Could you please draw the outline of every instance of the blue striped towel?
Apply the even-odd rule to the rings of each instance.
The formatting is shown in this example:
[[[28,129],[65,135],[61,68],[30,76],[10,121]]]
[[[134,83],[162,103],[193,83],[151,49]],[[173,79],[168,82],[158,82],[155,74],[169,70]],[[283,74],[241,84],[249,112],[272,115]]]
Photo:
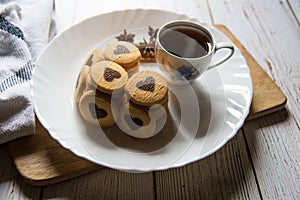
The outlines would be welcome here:
[[[15,1],[3,0],[0,5],[0,144],[27,135],[34,133],[35,123],[35,117],[32,102],[30,95],[30,82],[35,62],[39,54],[55,33],[54,12],[53,0],[32,0],[22,1],[24,0]]]

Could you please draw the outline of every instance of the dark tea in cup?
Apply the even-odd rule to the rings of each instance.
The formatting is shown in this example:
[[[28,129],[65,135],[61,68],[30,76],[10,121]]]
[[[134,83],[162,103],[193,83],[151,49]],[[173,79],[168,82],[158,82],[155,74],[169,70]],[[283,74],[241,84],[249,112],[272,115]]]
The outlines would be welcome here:
[[[169,22],[159,28],[156,41],[155,52],[156,60],[165,76],[170,83],[177,85],[184,85],[201,76],[205,72],[210,69],[221,64],[230,58],[234,52],[234,48],[232,44],[227,42],[220,42],[216,43],[213,35],[209,28],[203,25],[190,21],[178,20],[176,21]],[[226,48],[230,50],[230,52],[221,58],[213,62],[212,59],[216,51]]]
[[[201,57],[206,55],[211,51],[212,43],[212,42],[209,36],[204,32],[198,29],[191,27],[182,27],[178,26],[180,27],[176,27],[163,30],[160,37],[160,41],[161,45],[165,48],[165,50],[174,55],[179,57],[186,58],[196,58]]]

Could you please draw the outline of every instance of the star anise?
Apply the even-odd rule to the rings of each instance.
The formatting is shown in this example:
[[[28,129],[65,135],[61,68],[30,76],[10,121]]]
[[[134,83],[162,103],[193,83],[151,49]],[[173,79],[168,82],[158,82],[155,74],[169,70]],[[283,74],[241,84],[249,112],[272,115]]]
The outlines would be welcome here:
[[[139,49],[141,53],[143,58],[153,58],[155,55],[155,41],[151,41],[151,39],[148,43],[143,37],[143,42],[140,42],[136,45]]]
[[[143,40],[143,42],[134,43],[134,40],[135,34],[128,33],[130,34],[128,34],[126,29],[123,31],[124,32],[115,38],[120,41],[125,41],[133,43],[137,46],[141,53],[142,57],[142,59],[146,60],[150,62],[153,62],[153,60],[155,57],[155,43],[158,30],[159,29],[155,29],[150,26],[148,26],[148,31],[149,39],[148,43],[147,41],[144,37]]]
[[[126,28],[123,32],[123,34],[121,34],[115,38],[120,41],[125,41],[133,43],[134,41],[135,34],[130,34],[132,33],[127,34]]]
[[[159,29],[153,29],[150,25],[148,28],[148,33],[150,37],[149,40],[151,41],[155,41],[156,39],[157,34],[158,30]]]

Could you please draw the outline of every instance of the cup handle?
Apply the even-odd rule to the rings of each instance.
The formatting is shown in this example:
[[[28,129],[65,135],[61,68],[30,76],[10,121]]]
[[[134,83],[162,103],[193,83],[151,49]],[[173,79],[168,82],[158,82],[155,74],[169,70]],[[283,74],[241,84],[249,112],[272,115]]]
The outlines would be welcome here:
[[[234,51],[234,46],[232,44],[225,42],[221,42],[223,43],[217,43],[215,47],[215,52],[217,52],[219,50],[226,48],[230,50],[230,52],[222,58],[219,59],[213,63],[208,67],[208,70],[213,68],[225,62],[226,61],[233,55]]]

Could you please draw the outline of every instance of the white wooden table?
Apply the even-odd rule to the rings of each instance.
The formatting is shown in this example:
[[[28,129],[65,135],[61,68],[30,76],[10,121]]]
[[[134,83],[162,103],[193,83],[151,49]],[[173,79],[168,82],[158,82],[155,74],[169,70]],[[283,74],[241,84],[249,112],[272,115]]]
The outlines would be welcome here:
[[[76,199],[201,199],[300,199],[300,139],[299,135],[300,111],[300,0],[209,0],[164,1],[160,0],[116,0],[112,1],[82,0],[69,1],[65,0],[57,0],[56,4],[58,27],[60,31],[73,24],[95,14],[129,8],[152,8],[168,10],[191,15],[209,23],[218,23],[225,24],[244,45],[281,88],[288,98],[286,108],[278,112],[246,123],[233,139],[220,150],[207,158],[180,168],[163,171],[141,174],[132,174],[109,169],[105,169],[60,183],[43,187],[37,187],[24,182],[4,150],[0,147],[0,199],[47,199],[51,198]]]

